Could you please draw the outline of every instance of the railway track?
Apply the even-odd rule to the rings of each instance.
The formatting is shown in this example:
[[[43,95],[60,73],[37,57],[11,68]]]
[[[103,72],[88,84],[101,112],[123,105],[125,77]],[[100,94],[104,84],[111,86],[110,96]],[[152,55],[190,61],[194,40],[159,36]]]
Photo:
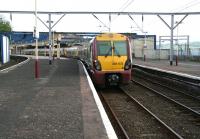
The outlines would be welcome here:
[[[128,91],[130,95],[134,97],[141,103],[151,111],[158,117],[163,121],[176,132],[183,138],[187,138],[192,139],[200,138],[200,119],[199,115],[176,103],[169,99],[163,95],[157,94],[161,92],[159,92],[154,90],[149,87],[147,87],[142,81],[142,84],[133,81],[133,83],[127,87],[123,87],[123,90]]]
[[[140,82],[140,84],[142,83],[150,89],[157,91],[158,93],[159,94],[166,98],[171,100],[173,102],[187,109],[192,112],[198,116],[200,116],[200,99],[197,95],[197,97],[185,92],[179,90],[175,88],[173,88],[163,84],[147,78],[143,78],[139,76],[134,77],[134,79],[138,81],[136,82]]]
[[[144,106],[136,99],[128,93],[118,88],[119,89],[108,89],[99,91],[99,93],[103,99],[109,109],[110,109],[112,117],[114,117],[115,121],[117,121],[121,131],[122,131],[124,135],[123,137],[121,133],[119,137],[120,138],[138,138],[143,139],[148,138],[165,139],[169,139],[175,138],[182,139],[182,137],[160,119],[154,114]]]
[[[200,88],[200,80],[198,79],[187,77],[188,76],[179,75],[172,73],[168,73],[161,71],[160,71],[153,69],[146,68],[138,65],[133,65],[133,70],[131,71],[139,70],[144,71],[142,72],[151,74],[164,78],[176,81],[176,82],[180,82],[188,85],[191,86],[195,87]]]
[[[179,90],[180,92],[184,92],[184,93],[195,97],[200,99],[200,84],[196,84],[191,82],[185,81],[181,79],[177,78],[175,78],[174,79],[173,74],[171,78],[169,74],[168,76],[162,75],[166,73],[160,73],[156,71],[147,72],[144,70],[136,68],[135,67],[132,71],[134,77],[132,78],[138,77],[147,80],[147,79],[151,81],[156,82],[169,87],[172,88],[176,89],[174,90]]]

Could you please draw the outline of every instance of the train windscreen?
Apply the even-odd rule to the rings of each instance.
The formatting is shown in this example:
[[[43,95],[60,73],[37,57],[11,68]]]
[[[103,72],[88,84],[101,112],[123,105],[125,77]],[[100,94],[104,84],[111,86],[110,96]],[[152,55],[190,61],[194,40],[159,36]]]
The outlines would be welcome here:
[[[111,56],[112,54],[112,48],[111,41],[99,41],[98,40],[97,45],[98,56]]]
[[[115,41],[113,42],[114,48],[114,56],[126,56],[127,54],[127,45],[126,41]]]

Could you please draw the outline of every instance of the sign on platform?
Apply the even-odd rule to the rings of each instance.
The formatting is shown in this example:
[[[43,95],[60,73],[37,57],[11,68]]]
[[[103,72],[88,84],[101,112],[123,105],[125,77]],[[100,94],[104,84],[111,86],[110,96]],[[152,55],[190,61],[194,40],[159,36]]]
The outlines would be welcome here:
[[[35,28],[37,27],[34,27],[33,38],[35,39],[39,39],[39,31]]]
[[[0,59],[2,63],[3,64],[4,64],[10,61],[10,56],[9,45],[9,41],[8,37],[1,35],[0,38]]]

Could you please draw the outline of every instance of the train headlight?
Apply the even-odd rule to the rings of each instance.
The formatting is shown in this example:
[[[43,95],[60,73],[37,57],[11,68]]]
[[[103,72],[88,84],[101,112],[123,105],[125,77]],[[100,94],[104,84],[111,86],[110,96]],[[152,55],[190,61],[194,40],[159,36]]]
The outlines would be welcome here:
[[[124,69],[127,70],[131,69],[131,60],[129,59],[127,60],[126,60],[125,64]]]
[[[97,59],[96,61],[95,59],[94,64],[95,69],[100,71],[101,69],[101,65],[99,61]]]

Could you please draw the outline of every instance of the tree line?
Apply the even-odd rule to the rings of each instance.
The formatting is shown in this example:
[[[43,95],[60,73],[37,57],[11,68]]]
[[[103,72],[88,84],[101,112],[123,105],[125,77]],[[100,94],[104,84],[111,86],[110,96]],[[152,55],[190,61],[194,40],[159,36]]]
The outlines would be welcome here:
[[[0,32],[11,32],[12,30],[12,26],[11,28],[10,22],[9,22],[5,20],[4,20],[2,16],[0,16]]]

